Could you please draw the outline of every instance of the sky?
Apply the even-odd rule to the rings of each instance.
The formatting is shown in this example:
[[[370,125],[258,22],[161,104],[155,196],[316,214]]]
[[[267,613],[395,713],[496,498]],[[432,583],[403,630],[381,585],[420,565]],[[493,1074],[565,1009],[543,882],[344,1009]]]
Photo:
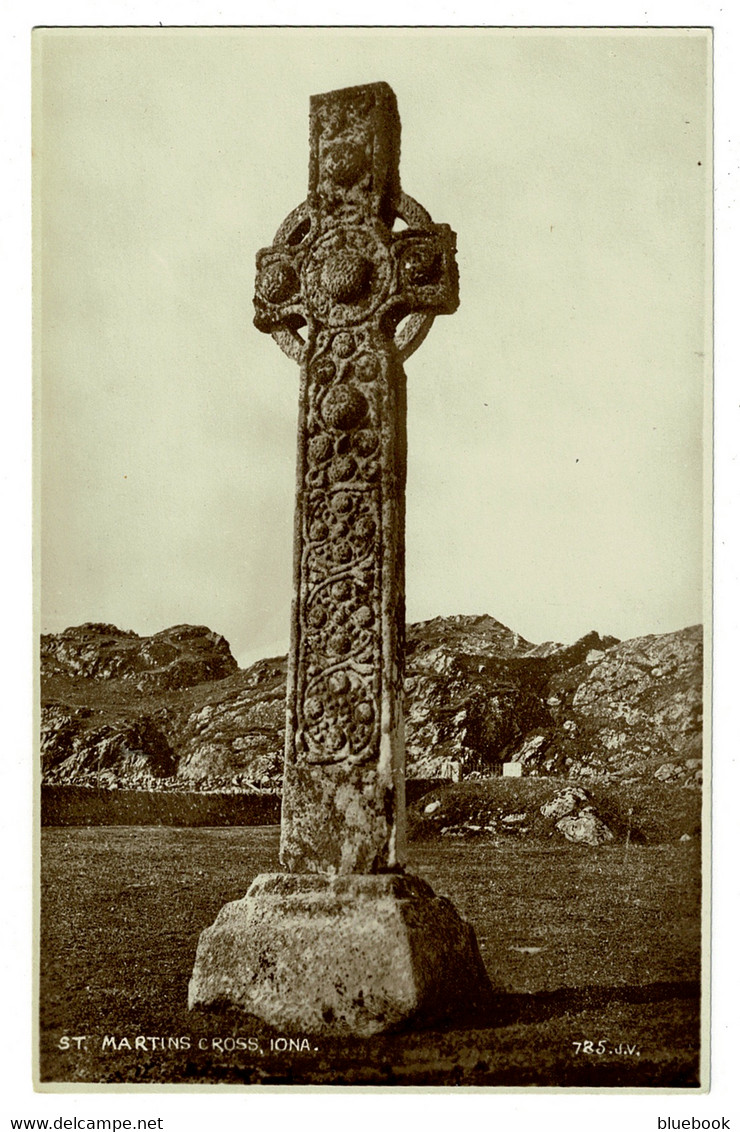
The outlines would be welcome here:
[[[309,98],[313,93],[384,79],[395,89],[402,123],[402,189],[457,232],[461,303],[455,316],[439,318],[406,369],[408,375],[407,614],[410,621],[458,613],[489,613],[530,640],[572,640],[594,628],[622,638],[674,630],[704,619],[710,337],[708,36],[704,31],[556,32],[551,30],[173,29],[36,31],[34,45],[36,480],[40,629],[51,633],[87,621],[106,621],[145,635],[182,622],[205,624],[226,636],[241,664],[288,649],[299,368],[251,324],[255,256],[307,192]]]

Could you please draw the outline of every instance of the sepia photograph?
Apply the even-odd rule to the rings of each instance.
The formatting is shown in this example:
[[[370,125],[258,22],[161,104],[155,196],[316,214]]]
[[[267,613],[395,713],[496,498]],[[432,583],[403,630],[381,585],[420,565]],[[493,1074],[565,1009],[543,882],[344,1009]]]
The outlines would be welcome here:
[[[178,1087],[195,1091],[325,1088],[705,1093],[709,1090],[709,899],[712,502],[712,31],[710,27],[36,27],[33,31],[35,616],[38,639],[36,791],[35,1089],[41,1091]]]

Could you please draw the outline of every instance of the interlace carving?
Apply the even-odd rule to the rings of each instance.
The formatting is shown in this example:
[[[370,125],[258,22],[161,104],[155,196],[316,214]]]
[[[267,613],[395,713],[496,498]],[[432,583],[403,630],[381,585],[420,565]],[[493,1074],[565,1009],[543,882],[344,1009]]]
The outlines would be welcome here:
[[[458,303],[454,232],[446,225],[433,224],[425,209],[399,191],[398,166],[400,129],[394,94],[385,83],[319,95],[311,101],[311,150],[308,199],[283,222],[272,245],[257,254],[255,326],[272,334],[282,349],[301,364],[294,612],[285,773],[293,763],[366,765],[379,758],[384,697],[392,701],[391,717],[399,716],[403,681],[403,501],[405,485],[405,380],[400,363],[419,345],[437,314],[454,312]],[[407,227],[392,231],[397,218]]]

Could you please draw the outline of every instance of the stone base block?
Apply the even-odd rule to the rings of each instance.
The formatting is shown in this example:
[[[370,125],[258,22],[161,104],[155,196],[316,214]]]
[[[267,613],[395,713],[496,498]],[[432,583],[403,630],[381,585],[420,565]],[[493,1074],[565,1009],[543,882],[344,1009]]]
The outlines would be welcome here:
[[[234,1006],[284,1031],[369,1036],[413,1019],[427,1021],[439,1019],[462,1007],[486,1001],[492,991],[478,951],[473,929],[459,917],[451,901],[438,897],[422,879],[402,874],[336,876],[333,880],[304,874],[265,874],[257,877],[244,898],[223,906],[213,925],[201,933],[189,989],[189,1007]]]

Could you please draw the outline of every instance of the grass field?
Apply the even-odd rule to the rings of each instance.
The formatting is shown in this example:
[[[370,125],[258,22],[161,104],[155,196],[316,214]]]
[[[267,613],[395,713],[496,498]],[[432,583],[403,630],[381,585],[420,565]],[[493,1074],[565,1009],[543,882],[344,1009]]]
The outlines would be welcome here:
[[[199,934],[225,902],[242,896],[256,873],[277,870],[278,827],[204,828],[120,827],[45,828],[41,835],[40,1081],[127,1084],[238,1084],[555,1086],[696,1088],[699,1084],[700,851],[698,839],[639,845],[621,840],[594,849],[555,841],[431,840],[413,844],[409,868],[453,900],[461,914],[474,925],[497,1001],[478,1017],[462,1006],[458,1016],[441,1026],[364,1039],[316,1039],[297,1034],[278,1035],[252,1018],[187,1011],[187,987]],[[276,1038],[294,1039],[292,1051]]]

